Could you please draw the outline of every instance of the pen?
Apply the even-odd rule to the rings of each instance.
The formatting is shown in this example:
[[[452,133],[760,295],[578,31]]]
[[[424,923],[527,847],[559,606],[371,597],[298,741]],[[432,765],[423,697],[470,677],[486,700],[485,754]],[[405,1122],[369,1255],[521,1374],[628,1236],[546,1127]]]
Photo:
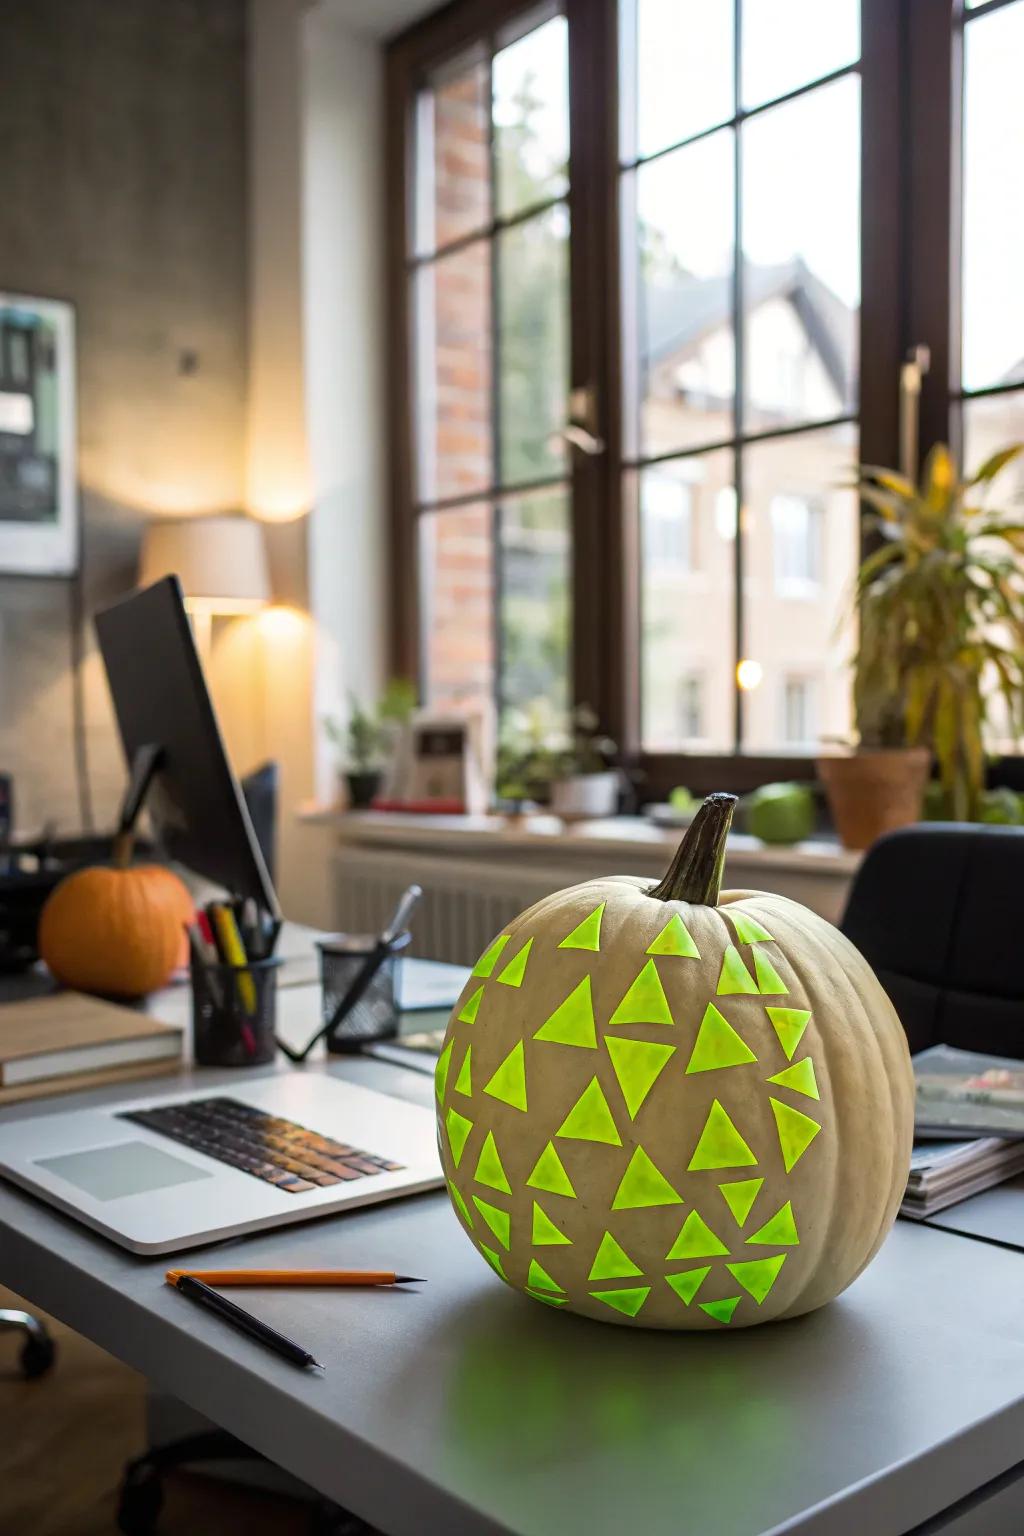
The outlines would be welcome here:
[[[304,1348],[253,1316],[233,1302],[219,1294],[202,1281],[190,1275],[182,1274],[173,1284],[180,1294],[213,1312],[239,1330],[265,1345],[283,1358],[303,1368],[312,1366],[322,1370],[323,1366]]]
[[[295,1286],[354,1287],[386,1286],[425,1282],[421,1278],[387,1272],[370,1271],[322,1270],[290,1271],[286,1270],[231,1270],[185,1271],[171,1269],[167,1272],[166,1279],[171,1285],[179,1285],[182,1278],[193,1278],[211,1286]]]

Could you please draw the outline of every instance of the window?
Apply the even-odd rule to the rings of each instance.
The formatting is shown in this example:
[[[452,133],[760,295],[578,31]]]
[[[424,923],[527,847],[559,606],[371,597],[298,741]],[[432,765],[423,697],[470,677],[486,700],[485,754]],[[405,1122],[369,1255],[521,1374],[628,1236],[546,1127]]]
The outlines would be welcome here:
[[[569,701],[570,495],[565,444],[561,434],[568,391],[568,86],[565,18],[548,7],[449,61],[428,76],[416,95],[413,136],[415,209],[406,268],[414,330],[415,518],[417,529],[421,676],[426,702],[442,708],[495,703],[502,709],[543,701],[553,714],[564,713]]]
[[[700,790],[810,774],[813,742],[851,733],[852,592],[862,530],[851,472],[858,461],[897,466],[901,448],[898,371],[911,347],[926,344],[933,359],[921,396],[919,452],[958,435],[969,467],[1024,433],[1024,291],[1017,275],[1024,220],[1014,178],[1024,147],[1015,73],[1024,49],[1024,0],[555,0],[539,9],[520,0],[457,0],[392,44],[389,60],[395,470],[396,665],[420,668],[428,698],[443,703],[493,696],[500,705],[590,703],[657,792],[683,781]]]

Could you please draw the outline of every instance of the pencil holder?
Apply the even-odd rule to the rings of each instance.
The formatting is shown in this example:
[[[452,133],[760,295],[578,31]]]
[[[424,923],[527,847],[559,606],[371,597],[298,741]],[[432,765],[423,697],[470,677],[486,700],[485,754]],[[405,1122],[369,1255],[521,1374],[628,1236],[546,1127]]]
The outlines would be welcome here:
[[[357,1051],[366,1043],[395,1036],[399,1027],[395,985],[397,957],[412,939],[407,931],[398,935],[366,984],[326,1038],[328,1053],[347,1054]],[[377,936],[340,934],[318,944],[321,960],[322,1018],[325,1026],[360,979],[378,944]]]
[[[276,992],[277,971],[282,961],[274,957],[237,967],[224,964],[200,965],[193,956],[191,967],[193,1034],[193,1057],[197,1064],[209,1066],[252,1066],[272,1062],[275,1052]]]

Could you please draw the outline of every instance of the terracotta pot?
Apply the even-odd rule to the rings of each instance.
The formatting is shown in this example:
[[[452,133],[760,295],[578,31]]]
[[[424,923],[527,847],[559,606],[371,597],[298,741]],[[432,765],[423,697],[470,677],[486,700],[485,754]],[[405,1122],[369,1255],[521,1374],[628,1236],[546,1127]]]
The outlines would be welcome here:
[[[822,757],[817,760],[817,770],[825,789],[835,826],[844,847],[855,850],[866,849],[882,835],[920,820],[924,790],[929,775],[931,756],[925,747],[860,752]]]

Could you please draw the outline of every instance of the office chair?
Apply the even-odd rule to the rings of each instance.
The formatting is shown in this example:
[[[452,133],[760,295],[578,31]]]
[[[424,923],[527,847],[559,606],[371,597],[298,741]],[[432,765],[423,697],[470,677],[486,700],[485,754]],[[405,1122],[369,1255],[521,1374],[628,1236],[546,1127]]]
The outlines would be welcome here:
[[[52,1367],[56,1353],[56,1346],[44,1324],[27,1312],[10,1309],[0,1309],[0,1332],[16,1330],[25,1336],[19,1358],[22,1373],[27,1380],[41,1377]]]
[[[1024,980],[1021,891],[1024,887],[1024,828],[944,823],[923,823],[884,836],[868,850],[851,890],[840,928],[868,959],[892,1001],[904,1027],[912,1053],[941,1042],[960,1049],[1024,1058]]]

